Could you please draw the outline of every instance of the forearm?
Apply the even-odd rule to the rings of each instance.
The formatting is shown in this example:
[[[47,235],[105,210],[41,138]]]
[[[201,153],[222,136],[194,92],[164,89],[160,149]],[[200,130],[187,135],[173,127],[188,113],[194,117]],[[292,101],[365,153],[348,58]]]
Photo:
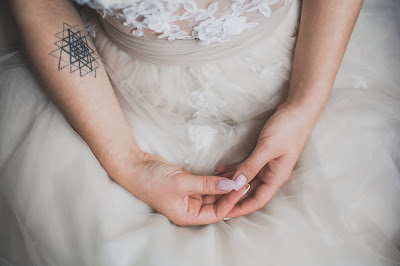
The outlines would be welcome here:
[[[72,126],[84,140],[90,148],[110,177],[121,180],[132,161],[136,159],[141,153],[117,100],[103,65],[89,37],[83,25],[78,13],[70,0],[54,0],[50,1],[40,0],[12,0],[10,2],[27,52],[40,80],[50,95]]]
[[[357,18],[363,2],[362,0],[303,0],[299,32],[294,57],[289,95],[286,103],[300,110],[307,118],[307,122],[310,126],[314,125],[327,102],[338,70]]]

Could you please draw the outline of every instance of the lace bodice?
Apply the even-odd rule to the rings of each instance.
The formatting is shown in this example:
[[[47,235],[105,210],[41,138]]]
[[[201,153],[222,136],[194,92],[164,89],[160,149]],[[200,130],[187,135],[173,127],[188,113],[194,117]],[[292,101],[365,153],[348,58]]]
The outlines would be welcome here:
[[[128,32],[134,36],[148,38],[163,38],[171,41],[179,39],[195,39],[199,40],[201,44],[208,44],[214,42],[224,42],[229,40],[233,35],[237,35],[258,25],[257,20],[263,17],[269,17],[274,11],[283,6],[288,4],[292,0],[196,0],[198,1],[190,0],[73,0],[81,4],[86,4],[95,9],[106,19],[112,20],[114,24],[122,24]]]

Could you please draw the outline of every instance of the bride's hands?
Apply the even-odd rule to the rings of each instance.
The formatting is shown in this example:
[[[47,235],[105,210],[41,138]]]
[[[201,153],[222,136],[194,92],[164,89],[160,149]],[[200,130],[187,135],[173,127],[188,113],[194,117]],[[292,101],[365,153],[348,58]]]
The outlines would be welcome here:
[[[244,184],[236,184],[231,179],[215,176],[198,176],[194,175],[188,171],[166,161],[158,156],[143,152],[141,152],[140,158],[135,161],[129,171],[129,173],[123,180],[119,180],[120,184],[127,189],[134,195],[157,211],[164,215],[171,221],[180,226],[211,224],[223,220],[229,212],[241,197],[245,189]],[[208,203],[204,200],[203,195],[221,195],[222,197],[216,202]],[[222,184],[223,188],[228,190],[220,190],[219,184]],[[218,181],[223,179],[222,183]]]
[[[264,207],[282,185],[287,182],[296,163],[313,126],[313,122],[297,108],[295,108],[287,103],[283,103],[270,118],[263,128],[259,136],[258,142],[255,148],[248,158],[242,162],[231,165],[217,167],[215,173],[221,176],[232,177],[242,174],[246,177],[251,187],[244,197],[235,206],[228,214],[227,217],[232,218],[248,214]],[[219,199],[217,194],[216,199]]]

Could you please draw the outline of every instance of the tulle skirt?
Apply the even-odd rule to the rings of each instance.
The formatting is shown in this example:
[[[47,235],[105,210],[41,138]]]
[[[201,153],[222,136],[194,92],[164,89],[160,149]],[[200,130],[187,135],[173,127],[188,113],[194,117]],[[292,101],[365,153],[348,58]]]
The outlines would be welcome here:
[[[82,139],[47,95],[27,64],[24,55],[19,51],[4,53],[0,58],[0,256],[0,264],[8,262],[18,265],[400,265],[400,255],[400,66],[399,3],[371,1],[365,3],[343,60],[328,103],[312,131],[288,181],[265,207],[248,215],[205,226],[179,227],[128,192],[110,178]],[[135,51],[128,51],[99,19],[89,19],[88,23],[93,31],[93,41],[103,61],[122,109],[142,150],[157,155],[196,174],[211,174],[217,165],[239,162],[251,153],[263,125],[287,96],[300,13],[300,1],[293,1],[280,25],[268,30],[269,34],[257,35],[251,42],[242,38],[233,46],[209,46],[200,54],[175,54],[181,50],[179,41],[171,42],[160,50],[156,40],[138,41]]]

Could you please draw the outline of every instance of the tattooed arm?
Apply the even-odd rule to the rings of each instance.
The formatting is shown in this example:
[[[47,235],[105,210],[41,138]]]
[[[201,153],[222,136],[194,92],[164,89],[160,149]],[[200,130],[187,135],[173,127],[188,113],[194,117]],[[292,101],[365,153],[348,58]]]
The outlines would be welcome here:
[[[240,198],[243,192],[240,188],[213,204],[204,204],[202,194],[226,194],[235,188],[232,180],[215,176],[196,176],[156,156],[141,151],[134,138],[129,125],[119,105],[105,70],[73,4],[68,0],[11,0],[11,5],[25,45],[33,66],[46,89],[67,119],[88,145],[109,176],[137,197],[179,225],[207,224],[222,220]],[[220,190],[218,184],[220,179],[225,179],[225,187],[232,187],[227,190]]]
[[[141,151],[136,143],[129,126],[120,108],[104,68],[74,6],[70,1],[62,0],[54,0],[50,1],[44,0],[15,0],[10,2],[15,17],[26,49],[39,78],[49,94],[74,128],[86,142],[110,176],[115,177],[123,175],[125,165],[141,155]]]

